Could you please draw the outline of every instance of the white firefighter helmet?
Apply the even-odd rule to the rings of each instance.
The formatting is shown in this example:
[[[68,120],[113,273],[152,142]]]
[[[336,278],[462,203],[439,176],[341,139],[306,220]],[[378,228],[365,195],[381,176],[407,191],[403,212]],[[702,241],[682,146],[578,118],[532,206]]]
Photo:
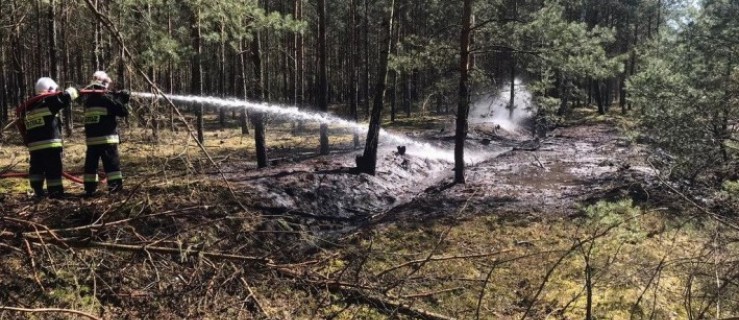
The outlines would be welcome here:
[[[102,71],[96,71],[93,75],[91,85],[101,86],[102,87],[107,88],[111,81],[106,72]]]
[[[38,79],[35,85],[35,93],[38,94],[43,94],[43,93],[56,91],[58,87],[57,83],[52,79],[48,77],[43,77]]]

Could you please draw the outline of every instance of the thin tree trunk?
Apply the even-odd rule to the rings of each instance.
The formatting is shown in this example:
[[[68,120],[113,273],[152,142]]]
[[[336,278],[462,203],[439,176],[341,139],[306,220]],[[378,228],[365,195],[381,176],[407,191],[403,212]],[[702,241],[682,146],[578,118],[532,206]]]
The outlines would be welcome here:
[[[469,97],[469,70],[470,48],[470,40],[472,13],[472,0],[464,0],[463,5],[462,28],[460,38],[460,77],[458,95],[458,110],[456,122],[455,149],[455,175],[454,182],[464,184],[465,182],[465,176],[464,147],[468,129]]]
[[[220,40],[220,64],[219,87],[219,94],[223,97],[227,97],[226,90],[226,79],[227,75],[226,70],[226,63],[227,65],[226,56],[225,23],[222,19],[220,27],[221,42]],[[218,115],[219,125],[221,130],[225,130],[226,114],[226,107],[220,107]]]
[[[250,119],[254,127],[255,148],[256,150],[257,162],[258,168],[264,168],[268,166],[267,157],[265,135],[265,129],[263,119],[263,113],[253,111],[249,113]],[[261,47],[259,37],[257,33],[252,41],[251,51],[251,56],[255,71],[255,86],[254,90],[255,94],[255,99],[258,101],[263,101],[264,99],[263,73],[261,56]]]
[[[406,117],[410,118],[411,111],[412,97],[412,82],[411,71],[403,73],[402,79],[403,95],[403,100],[404,108],[406,115]]]
[[[4,128],[5,124],[9,119],[9,108],[8,93],[6,80],[8,77],[6,67],[6,46],[2,46],[0,49],[0,128]],[[0,38],[0,43],[4,43],[5,39],[3,34]],[[0,132],[0,140],[2,139],[3,135],[2,129]]]
[[[191,24],[191,38],[193,45],[194,52],[192,57],[191,72],[192,76],[191,81],[191,90],[193,94],[200,95],[203,93],[202,59],[201,31],[200,22],[200,13],[199,8],[193,10]],[[204,108],[202,104],[199,104],[195,106],[196,112],[196,121],[197,135],[198,139],[201,144],[204,142],[204,135],[203,131],[204,123],[203,118]]]
[[[365,111],[365,116],[369,116],[370,109],[369,95],[370,77],[369,64],[370,66],[369,45],[369,0],[364,0],[365,11],[364,22],[364,59],[365,65],[363,87],[363,95]]]
[[[94,70],[101,70],[100,66],[101,64],[100,60],[101,44],[100,45],[101,39],[101,27],[102,29],[101,22],[95,21],[94,34],[94,49],[92,53],[92,56],[94,64]],[[99,1],[95,0],[94,4],[96,10],[100,10]]]
[[[381,115],[383,107],[383,102],[386,89],[387,68],[388,64],[389,54],[392,44],[393,19],[395,7],[395,0],[390,0],[390,12],[383,25],[386,28],[383,43],[380,54],[380,62],[372,110],[368,132],[363,155],[357,158],[357,167],[359,172],[375,175],[376,170],[377,156],[377,152],[379,140],[379,134],[381,123]]]
[[[318,0],[318,41],[318,89],[317,104],[320,111],[324,112],[328,112],[328,92],[327,67],[326,28],[326,0]],[[320,155],[327,155],[329,152],[329,147],[328,128],[327,124],[322,122],[320,125]]]
[[[596,101],[598,108],[598,112],[602,115],[606,113],[607,111],[605,107],[604,100],[604,99],[602,80],[594,80],[593,84],[594,92],[594,98]]]
[[[239,68],[241,73],[242,85],[242,91],[244,100],[248,100],[248,84],[246,68],[245,54],[243,53],[246,47],[245,40],[240,41],[239,56]],[[249,133],[247,122],[247,112],[245,107],[240,110],[240,123],[241,131],[242,135],[248,135]]]
[[[50,73],[46,70],[43,55],[43,47],[44,43],[42,34],[42,30],[45,24],[42,23],[41,0],[36,0],[36,16],[37,20],[35,24],[36,30],[36,37],[35,42],[36,46],[36,50],[32,53],[36,60],[35,65],[36,70],[32,70],[35,74],[42,75],[46,75],[50,76]],[[54,78],[55,81],[58,81],[59,79]]]
[[[300,109],[303,108],[305,98],[304,73],[304,40],[303,35],[299,32],[295,32],[295,39],[296,43],[295,48],[295,66],[296,70],[295,75],[295,106]],[[302,21],[302,0],[294,0],[294,14],[296,21]],[[297,119],[296,124],[292,134],[296,135],[302,131],[303,121]]]
[[[264,32],[264,44],[260,46],[260,51],[263,58],[262,68],[263,88],[262,94],[264,101],[268,102],[272,100],[271,73],[271,63],[270,65],[271,57],[270,47],[271,43],[270,30],[267,28]],[[265,12],[270,12],[269,0],[264,0],[264,8]]]
[[[638,33],[639,27],[638,29],[639,24],[635,22],[634,28],[634,32],[633,36],[634,36],[630,54],[630,56],[629,77],[633,76],[635,74],[636,68],[636,49],[638,42]],[[627,102],[627,109],[631,111],[631,104]]]
[[[360,55],[359,54],[358,34],[356,22],[357,11],[356,6],[356,0],[350,0],[350,27],[349,34],[350,32],[349,47],[349,73],[350,71],[349,88],[350,114],[353,121],[358,121],[358,83],[357,75],[358,73],[357,68],[359,64]],[[353,134],[354,149],[359,147],[359,133],[355,130]]]
[[[391,115],[391,123],[395,123],[396,118],[397,104],[397,86],[398,72],[394,70],[392,71],[391,72],[391,81],[390,79],[391,85],[390,93]]]

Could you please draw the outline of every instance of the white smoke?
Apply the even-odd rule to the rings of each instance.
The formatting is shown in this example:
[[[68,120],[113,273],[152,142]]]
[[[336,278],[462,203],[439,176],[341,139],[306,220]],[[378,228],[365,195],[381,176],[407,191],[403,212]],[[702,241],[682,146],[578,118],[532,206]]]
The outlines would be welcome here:
[[[529,119],[533,117],[535,111],[532,102],[532,95],[520,79],[514,80],[514,99],[513,108],[510,107],[510,84],[504,86],[498,90],[484,95],[470,106],[469,123],[477,125],[484,124],[491,124],[500,126],[501,129],[513,133],[520,133],[525,129],[522,125]]]

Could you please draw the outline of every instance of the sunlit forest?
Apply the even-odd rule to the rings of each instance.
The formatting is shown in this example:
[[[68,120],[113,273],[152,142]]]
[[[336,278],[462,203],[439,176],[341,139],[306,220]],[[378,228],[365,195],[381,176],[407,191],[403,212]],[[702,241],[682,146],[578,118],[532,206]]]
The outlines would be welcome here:
[[[735,0],[238,0],[122,0],[118,1],[2,0],[0,12],[0,319],[736,319],[739,313],[739,5]]]

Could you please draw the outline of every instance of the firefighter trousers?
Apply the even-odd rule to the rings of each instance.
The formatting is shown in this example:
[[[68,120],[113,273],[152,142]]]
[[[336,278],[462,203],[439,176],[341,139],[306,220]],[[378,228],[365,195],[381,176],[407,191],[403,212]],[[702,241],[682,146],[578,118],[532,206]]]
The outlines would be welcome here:
[[[44,180],[50,196],[58,196],[62,195],[64,191],[62,181],[62,154],[63,148],[47,148],[30,152],[29,183],[36,196],[44,196]]]
[[[96,191],[98,183],[98,177],[97,172],[99,161],[102,160],[103,166],[107,179],[108,191],[113,192],[120,191],[123,186],[122,174],[120,170],[120,160],[118,150],[118,144],[103,144],[99,145],[93,145],[87,146],[86,156],[84,170],[84,189],[88,194]]]

